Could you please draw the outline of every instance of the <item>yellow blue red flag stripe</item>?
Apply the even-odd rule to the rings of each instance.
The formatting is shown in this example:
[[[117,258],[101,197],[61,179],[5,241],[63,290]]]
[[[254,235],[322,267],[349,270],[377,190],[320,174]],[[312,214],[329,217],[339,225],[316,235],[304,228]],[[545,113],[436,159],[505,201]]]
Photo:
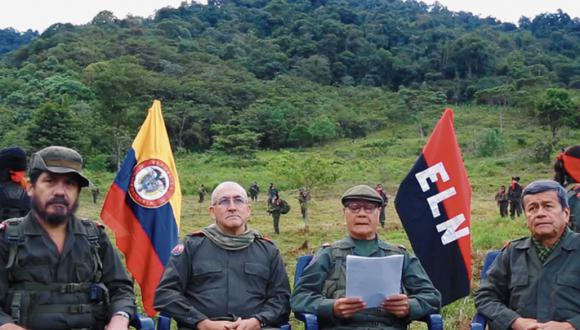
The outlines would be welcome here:
[[[178,234],[181,212],[181,193],[178,175],[162,114],[160,101],[155,100],[143,124],[125,158],[123,164],[109,190],[100,217],[114,231],[117,246],[125,255],[127,267],[140,286],[144,309],[149,316],[153,316],[156,312],[153,307],[154,291],[162,275],[172,249],[178,242]]]

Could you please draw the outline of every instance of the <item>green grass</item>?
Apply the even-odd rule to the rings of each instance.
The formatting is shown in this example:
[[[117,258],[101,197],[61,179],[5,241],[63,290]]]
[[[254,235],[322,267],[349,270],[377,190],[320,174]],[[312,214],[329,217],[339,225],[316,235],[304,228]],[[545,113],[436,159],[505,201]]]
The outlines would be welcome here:
[[[284,256],[289,277],[293,277],[296,257],[316,250],[321,244],[339,239],[346,234],[339,198],[344,190],[354,184],[364,183],[373,185],[380,182],[384,183],[390,200],[387,210],[387,226],[378,232],[382,239],[411,248],[394,208],[393,201],[399,184],[414,163],[426,140],[420,138],[415,126],[392,123],[389,127],[362,139],[337,141],[317,148],[290,151],[300,156],[315,155],[333,160],[333,170],[339,174],[338,180],[332,184],[314,189],[310,206],[309,230],[305,230],[300,216],[297,187],[283,177],[276,177],[272,168],[278,156],[277,151],[263,151],[258,153],[256,165],[244,167],[234,166],[235,161],[227,157],[201,153],[178,155],[177,164],[184,194],[180,232],[181,236],[208,225],[211,221],[207,214],[207,204],[198,205],[196,190],[202,182],[210,189],[221,181],[234,180],[247,187],[254,181],[258,182],[262,191],[259,202],[254,205],[250,225],[274,240]],[[511,175],[518,174],[524,185],[532,180],[552,177],[551,163],[532,163],[530,155],[535,141],[549,138],[549,132],[537,126],[524,111],[513,109],[503,109],[504,122],[502,134],[507,152],[498,156],[483,158],[477,157],[477,148],[484,129],[499,127],[499,110],[495,107],[467,107],[455,108],[455,125],[473,191],[472,208],[472,229],[473,289],[477,288],[482,259],[488,250],[501,248],[506,241],[526,235],[527,231],[524,218],[509,220],[499,218],[498,211],[493,198],[500,185],[508,185]],[[281,218],[281,235],[274,235],[271,217],[266,212],[265,192],[270,182],[274,182],[281,190],[281,196],[290,203],[292,210]],[[446,329],[467,329],[471,317],[475,311],[472,295],[443,308]],[[89,173],[90,177],[96,179],[103,193],[98,205],[91,204],[89,191],[83,191],[80,214],[97,220],[105,192],[114,177],[114,173]],[[562,146],[580,142],[580,132],[565,129],[560,132]],[[425,115],[425,121],[431,129],[439,118],[440,112]],[[426,328],[423,324],[414,323],[412,329]],[[302,328],[293,321],[294,330]]]

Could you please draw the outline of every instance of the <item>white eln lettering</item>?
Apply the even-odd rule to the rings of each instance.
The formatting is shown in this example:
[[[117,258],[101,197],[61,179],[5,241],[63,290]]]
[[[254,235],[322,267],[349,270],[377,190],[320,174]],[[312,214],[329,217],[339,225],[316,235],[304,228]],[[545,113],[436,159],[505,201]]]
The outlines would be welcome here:
[[[439,232],[445,231],[441,238],[441,242],[445,245],[457,240],[462,237],[470,235],[469,227],[462,228],[461,230],[457,231],[457,228],[465,221],[465,217],[463,213],[462,213],[442,223],[437,225],[436,227]]]
[[[418,182],[423,192],[429,191],[429,184],[426,179],[430,179],[433,183],[438,181],[437,174],[439,173],[444,183],[450,180],[448,173],[446,171],[442,162],[440,162],[423,171],[419,172],[415,175]]]
[[[427,201],[430,207],[433,217],[436,218],[440,216],[441,215],[440,213],[438,204],[447,199],[455,195],[456,191],[454,187],[451,187],[435,195],[428,198],[427,197]]]

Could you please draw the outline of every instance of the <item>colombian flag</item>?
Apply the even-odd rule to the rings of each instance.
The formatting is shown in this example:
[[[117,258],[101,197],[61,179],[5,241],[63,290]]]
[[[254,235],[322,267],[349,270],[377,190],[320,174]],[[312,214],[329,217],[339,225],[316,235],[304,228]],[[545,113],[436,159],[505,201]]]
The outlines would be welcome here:
[[[155,100],[146,118],[124,160],[123,164],[109,190],[100,217],[114,232],[118,248],[124,253],[128,270],[138,282],[141,289],[143,305],[147,314],[153,317],[156,312],[153,307],[154,291],[162,276],[172,248],[177,244],[181,210],[181,193],[178,175],[162,114],[160,101]]]
[[[470,229],[471,189],[453,126],[453,110],[445,109],[444,114],[436,126],[422,152],[410,172],[401,183],[395,201],[395,206],[415,252],[436,288],[441,292],[443,306],[469,294],[471,278],[471,234]]]

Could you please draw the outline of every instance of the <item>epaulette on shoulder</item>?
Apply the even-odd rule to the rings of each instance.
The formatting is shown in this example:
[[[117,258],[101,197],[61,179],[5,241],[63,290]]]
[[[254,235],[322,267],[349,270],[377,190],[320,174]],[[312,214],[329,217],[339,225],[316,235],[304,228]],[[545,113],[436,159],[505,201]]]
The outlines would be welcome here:
[[[322,248],[326,248],[332,246],[332,244],[328,242],[324,242],[326,243],[322,243],[321,246]]]
[[[106,227],[102,222],[98,221],[94,221],[90,219],[86,218],[80,218],[81,223],[86,226],[94,226],[100,230],[105,230]]]
[[[511,246],[512,244],[516,244],[523,240],[524,240],[528,237],[522,237],[517,239],[511,240],[509,240],[505,242],[501,250],[504,250]]]
[[[270,238],[267,236],[256,236],[256,238],[265,240],[266,241],[274,245],[275,245],[274,241]]]
[[[195,237],[199,237],[204,236],[206,235],[200,230],[192,232],[187,236]]]

